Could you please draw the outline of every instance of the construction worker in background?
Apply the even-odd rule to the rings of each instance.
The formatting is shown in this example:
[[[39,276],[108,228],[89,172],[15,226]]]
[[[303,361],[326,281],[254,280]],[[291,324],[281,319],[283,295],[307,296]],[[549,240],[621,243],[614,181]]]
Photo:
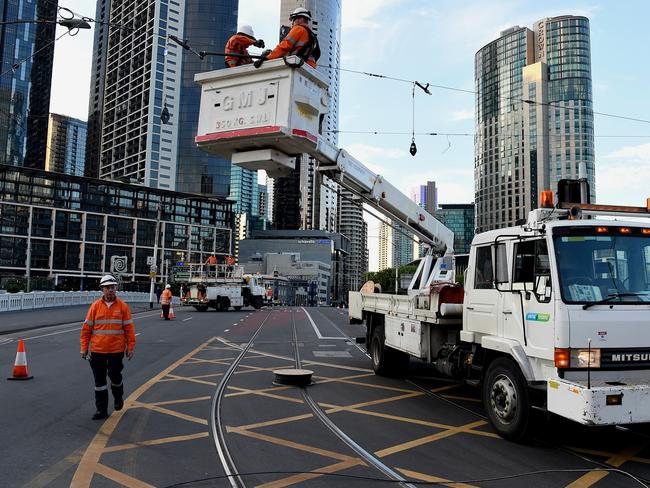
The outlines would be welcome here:
[[[94,376],[96,412],[92,418],[96,420],[108,418],[108,395],[107,374],[111,382],[111,389],[114,400],[114,407],[117,412],[123,408],[123,394],[124,390],[122,379],[123,359],[125,352],[129,360],[133,357],[135,344],[135,330],[129,306],[116,296],[117,280],[111,275],[106,275],[99,281],[103,296],[91,305],[83,324],[80,336],[80,350],[82,359],[88,359]]]
[[[252,27],[249,25],[241,25],[238,30],[237,33],[230,37],[225,46],[225,51],[226,55],[225,59],[226,67],[230,68],[248,64],[253,62],[249,55],[247,48],[252,45],[256,47],[262,48],[266,47],[262,39],[256,39]],[[243,56],[245,57],[235,56],[227,56],[230,54],[234,54]]]
[[[167,284],[164,291],[162,292],[161,299],[161,306],[164,320],[170,320],[169,315],[170,308],[172,301],[173,296],[171,290],[171,285]]]
[[[204,264],[205,270],[205,275],[209,275],[210,271],[212,271],[216,274],[217,265],[218,263],[215,254],[211,254],[206,260]]]
[[[227,271],[228,275],[232,277],[234,266],[236,262],[234,257],[229,255],[226,259]]]
[[[292,23],[292,28],[276,47],[271,51],[266,51],[262,53],[263,58],[257,60],[254,64],[256,68],[260,67],[264,59],[274,59],[292,55],[295,55],[314,68],[318,67],[316,63],[321,54],[317,38],[309,27],[312,20],[310,11],[303,7],[297,7],[289,17],[289,19]]]

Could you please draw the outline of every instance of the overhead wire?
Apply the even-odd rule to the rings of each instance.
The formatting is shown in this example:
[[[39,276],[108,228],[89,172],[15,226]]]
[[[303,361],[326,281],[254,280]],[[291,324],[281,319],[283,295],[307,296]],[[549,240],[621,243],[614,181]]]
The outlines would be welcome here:
[[[555,102],[541,102],[534,100],[502,95],[497,95],[497,98],[511,101],[515,101],[524,104],[550,107],[574,111],[583,109],[583,107],[573,107],[565,105],[560,105]],[[327,65],[326,67],[329,69],[383,79],[405,83],[413,84],[418,82],[414,80],[410,80],[387,75],[338,67],[337,66]],[[590,110],[595,115],[603,116],[613,118],[650,124],[650,120],[630,116]],[[479,95],[478,91],[432,83],[427,83],[427,87],[440,89],[475,95]]]

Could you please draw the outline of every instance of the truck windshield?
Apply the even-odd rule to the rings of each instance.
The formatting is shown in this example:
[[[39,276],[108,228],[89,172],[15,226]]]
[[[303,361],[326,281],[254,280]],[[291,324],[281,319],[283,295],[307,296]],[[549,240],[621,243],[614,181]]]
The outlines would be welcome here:
[[[576,226],[553,229],[553,239],[557,260],[562,299],[566,303],[577,303],[586,304],[603,301],[608,305],[620,303],[633,304],[646,304],[650,302],[650,230],[636,227],[626,227],[610,226],[604,227]]]

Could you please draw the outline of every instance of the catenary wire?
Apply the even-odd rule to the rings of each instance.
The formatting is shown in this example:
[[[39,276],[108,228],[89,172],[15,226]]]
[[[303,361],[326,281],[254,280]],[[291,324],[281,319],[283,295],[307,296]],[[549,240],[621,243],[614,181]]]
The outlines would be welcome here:
[[[387,135],[410,135],[413,133],[405,131],[361,130],[325,130],[326,133],[349,134]],[[612,134],[608,135],[589,134],[583,133],[572,133],[576,136],[584,135],[596,138],[650,138],[650,134],[646,135],[629,135],[625,134],[617,135]],[[434,132],[414,132],[414,135],[431,136],[454,136],[474,137],[478,134],[474,133],[462,133],[440,132]],[[528,137],[552,137],[559,138],[566,137],[565,134],[546,134],[528,133]],[[517,135],[513,133],[500,133],[495,136],[500,136],[511,137]]]
[[[326,67],[329,69],[363,75],[371,77],[412,84],[417,82],[415,81],[382,74],[350,69],[327,65]],[[544,106],[552,108],[566,109],[573,111],[581,110],[581,107],[572,107],[550,102],[540,102],[528,99],[498,95],[497,97],[501,99],[532,105]],[[590,110],[594,115],[598,115],[613,118],[650,124],[650,120],[630,116]],[[459,88],[440,84],[428,83],[429,87],[475,95],[479,95],[478,91]]]

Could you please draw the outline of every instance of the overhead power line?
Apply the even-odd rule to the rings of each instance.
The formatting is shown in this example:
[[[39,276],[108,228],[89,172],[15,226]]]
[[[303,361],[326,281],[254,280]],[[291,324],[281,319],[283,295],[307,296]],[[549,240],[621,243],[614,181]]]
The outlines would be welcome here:
[[[421,83],[415,80],[410,80],[382,74],[350,69],[327,65],[326,67],[330,69],[362,75],[370,77],[394,81],[411,84],[417,84],[421,87]],[[549,102],[541,102],[528,99],[498,95],[496,96],[500,99],[533,105],[564,109],[575,111],[583,109],[581,107],[572,107]],[[595,111],[591,110],[592,114],[601,116],[637,122],[650,124],[650,120],[624,115]],[[475,95],[480,94],[477,91],[450,86],[432,83],[427,83],[427,87]]]

